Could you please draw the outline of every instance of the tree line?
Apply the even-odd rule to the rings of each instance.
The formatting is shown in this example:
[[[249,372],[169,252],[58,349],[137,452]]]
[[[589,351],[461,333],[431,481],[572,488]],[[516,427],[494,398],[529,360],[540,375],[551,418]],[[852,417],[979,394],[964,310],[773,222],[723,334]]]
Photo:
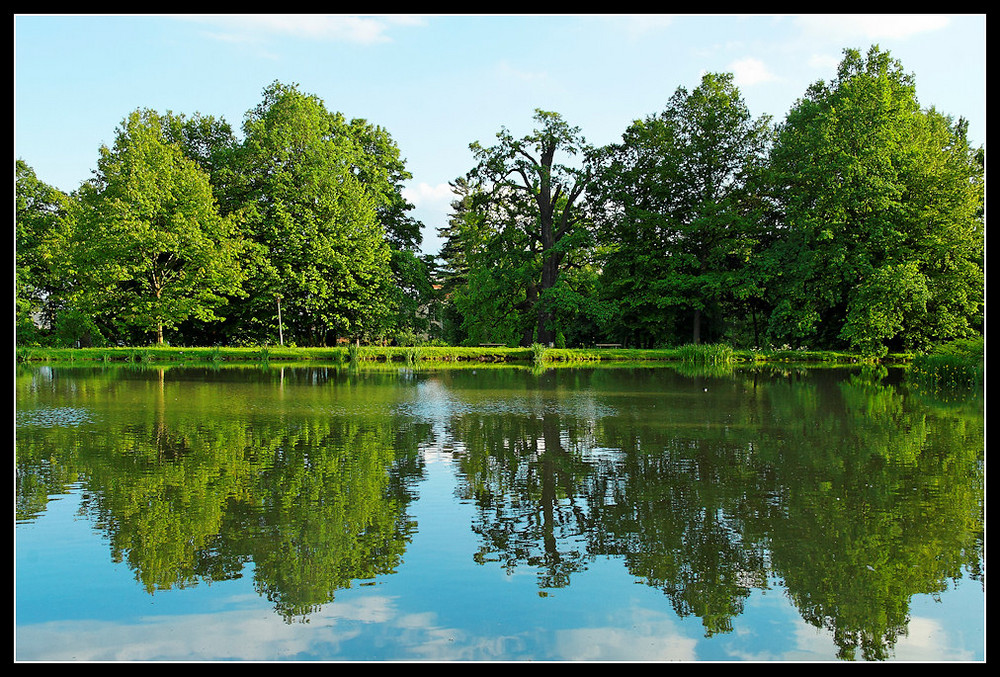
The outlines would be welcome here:
[[[594,146],[558,113],[536,110],[534,132],[519,138],[502,128],[493,145],[471,144],[475,166],[452,183],[456,197],[448,221],[437,229],[444,243],[438,256],[420,254],[421,229],[401,191],[410,174],[391,135],[379,126],[329,111],[321,99],[277,81],[264,90],[263,101],[245,115],[240,139],[223,119],[136,110],[119,125],[111,148],[102,146],[93,178],[69,195],[45,185],[18,159],[16,238],[18,342],[24,343],[237,345],[279,343],[330,345],[335,341],[576,346],[607,342],[647,348],[713,341],[745,347],[781,346],[846,349],[877,356],[982,335],[984,306],[984,149],[968,145],[967,122],[919,105],[913,75],[875,45],[865,53],[847,49],[832,81],[813,83],[780,122],[751,115],[730,73],[708,73],[692,91],[679,86],[661,112],[633,121],[616,144]]]

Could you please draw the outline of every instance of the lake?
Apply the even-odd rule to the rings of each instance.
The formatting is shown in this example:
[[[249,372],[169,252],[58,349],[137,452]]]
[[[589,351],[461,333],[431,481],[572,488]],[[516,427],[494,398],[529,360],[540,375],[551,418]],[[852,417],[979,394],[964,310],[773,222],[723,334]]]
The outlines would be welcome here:
[[[37,661],[985,661],[984,394],[947,396],[919,391],[898,367],[821,368],[786,365],[701,371],[677,366],[605,365],[592,367],[333,365],[196,366],[16,366],[15,660]]]

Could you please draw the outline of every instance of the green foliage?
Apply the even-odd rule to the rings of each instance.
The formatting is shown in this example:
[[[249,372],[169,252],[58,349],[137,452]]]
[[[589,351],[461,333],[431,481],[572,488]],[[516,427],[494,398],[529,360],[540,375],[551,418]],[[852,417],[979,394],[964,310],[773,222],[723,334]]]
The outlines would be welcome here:
[[[68,290],[64,277],[60,272],[65,239],[70,223],[69,216],[70,198],[60,191],[42,182],[28,164],[18,158],[16,162],[15,193],[15,308],[18,343],[36,344],[45,340],[43,329],[50,325],[55,314],[63,304]]]
[[[76,282],[73,299],[78,308],[93,315],[109,314],[122,324],[153,333],[157,344],[164,341],[163,331],[191,317],[207,322],[218,319],[215,311],[227,303],[226,294],[239,294],[242,277],[240,262],[241,244],[230,220],[218,215],[207,176],[175,146],[164,140],[160,118],[151,111],[135,111],[119,126],[113,148],[102,147],[95,179],[80,189],[75,228],[70,245],[71,278]]]
[[[759,171],[770,136],[767,118],[753,120],[730,75],[707,74],[693,92],[679,87],[662,113],[635,121],[623,135],[622,142],[602,150],[600,167],[590,187],[596,207],[599,243],[603,246],[601,289],[609,309],[611,330],[617,338],[636,344],[672,344],[685,334],[700,343],[702,331],[709,335],[715,324],[758,294],[747,271],[755,245],[754,205],[750,181]]]
[[[52,342],[54,346],[65,347],[97,347],[105,344],[104,337],[91,316],[73,308],[67,308],[58,313],[53,324]]]
[[[888,342],[903,331],[906,321],[926,315],[928,302],[931,298],[926,279],[920,272],[916,262],[911,261],[901,264],[890,264],[873,272],[871,276],[853,290],[848,307],[847,318],[840,336],[846,339],[851,347],[864,355],[881,358],[888,354]]]
[[[560,161],[563,154],[569,158],[588,151],[579,129],[571,126],[557,113],[535,110],[535,131],[517,140],[504,128],[497,134],[498,144],[487,148],[477,142],[470,145],[478,164],[468,173],[465,196],[455,220],[456,236],[465,240],[464,244],[452,243],[451,254],[464,253],[461,263],[469,266],[464,305],[455,298],[463,317],[463,329],[472,342],[487,334],[526,346],[534,340],[551,343],[558,325],[548,291],[557,285],[567,266],[575,265],[578,252],[588,244],[587,220],[579,202],[586,186],[587,167],[572,167]]]
[[[918,105],[914,78],[884,51],[873,46],[866,54],[847,49],[833,80],[814,83],[774,129],[767,118],[753,119],[730,74],[706,74],[692,91],[679,86],[662,112],[632,122],[617,143],[596,150],[557,113],[535,110],[533,132],[519,139],[502,127],[494,146],[471,144],[476,166],[452,185],[456,196],[439,257],[420,255],[421,229],[402,193],[411,176],[390,133],[366,120],[349,120],[297,86],[273,82],[244,120],[242,141],[222,118],[136,110],[121,123],[111,147],[101,147],[95,177],[69,196],[43,183],[23,160],[16,160],[15,321],[18,345],[87,344],[269,345],[325,347],[339,340],[410,347],[427,344],[580,347],[609,341],[648,349],[709,342],[746,348],[777,344],[849,352],[869,360],[980,335],[984,328],[984,150],[969,147],[966,122]]]
[[[761,259],[774,307],[769,327],[772,341],[828,347],[848,346],[876,357],[896,348],[923,349],[935,343],[973,334],[981,317],[983,296],[983,170],[980,152],[970,149],[965,137],[966,124],[919,107],[913,78],[889,54],[873,46],[866,56],[848,49],[833,81],[814,83],[781,125],[768,168],[779,237]]]
[[[320,98],[300,92],[296,87],[275,83],[265,90],[263,102],[247,115],[244,125],[245,141],[238,154],[241,176],[240,216],[246,236],[258,245],[260,254],[251,271],[251,295],[241,312],[254,318],[259,331],[270,332],[274,294],[281,294],[283,319],[289,337],[300,344],[323,345],[333,336],[376,337],[384,334],[390,315],[389,301],[393,287],[390,269],[392,254],[377,216],[392,188],[388,168],[379,165],[378,155],[366,152],[372,132],[362,121],[347,122],[341,114],[328,112]]]

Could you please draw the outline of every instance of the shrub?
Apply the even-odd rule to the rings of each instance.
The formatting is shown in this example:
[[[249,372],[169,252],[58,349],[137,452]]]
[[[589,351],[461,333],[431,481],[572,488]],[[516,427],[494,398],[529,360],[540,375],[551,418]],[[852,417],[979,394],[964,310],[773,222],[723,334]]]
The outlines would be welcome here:
[[[59,312],[53,323],[53,338],[55,345],[62,347],[84,347],[101,346],[105,344],[104,337],[91,317],[77,310],[69,308]]]

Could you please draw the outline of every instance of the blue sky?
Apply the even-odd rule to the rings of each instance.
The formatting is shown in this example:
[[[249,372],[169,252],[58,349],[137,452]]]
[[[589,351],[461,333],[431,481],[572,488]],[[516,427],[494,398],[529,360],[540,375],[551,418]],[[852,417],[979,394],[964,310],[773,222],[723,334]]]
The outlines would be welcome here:
[[[491,143],[502,126],[518,136],[530,132],[535,108],[558,112],[593,144],[614,143],[632,121],[661,111],[677,87],[695,88],[705,71],[732,72],[752,113],[780,120],[813,81],[831,79],[845,47],[865,51],[873,43],[892,53],[915,78],[920,104],[970,121],[970,139],[975,146],[986,143],[986,15],[650,15],[221,15],[15,15],[15,156],[26,161],[43,181],[69,192],[92,175],[100,145],[112,141],[115,127],[135,108],[224,117],[238,132],[245,113],[260,102],[263,89],[277,79],[323,99],[328,109],[384,126],[397,142],[413,176],[405,192],[425,226],[424,251],[436,254],[440,245],[433,232],[446,221],[451,198],[446,185],[472,168],[471,141]]]

